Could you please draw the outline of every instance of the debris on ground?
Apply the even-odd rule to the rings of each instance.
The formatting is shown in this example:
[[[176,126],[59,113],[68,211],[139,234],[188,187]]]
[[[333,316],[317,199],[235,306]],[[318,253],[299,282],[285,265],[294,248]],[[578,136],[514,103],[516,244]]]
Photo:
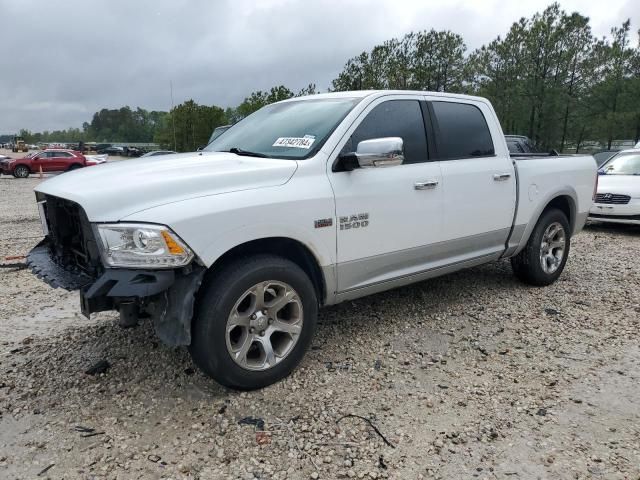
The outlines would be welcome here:
[[[106,373],[112,365],[106,360],[102,359],[95,363],[86,370],[84,374],[93,375],[97,375]]]
[[[240,419],[238,422],[239,425],[254,425],[256,430],[264,430],[265,423],[263,419],[261,418],[255,418],[250,416]]]
[[[385,444],[392,448],[396,447],[385,437],[374,423],[369,419],[365,417],[359,415],[353,414],[344,415],[337,420],[336,423],[340,423],[340,421],[346,418],[355,418],[360,419],[368,423],[378,436],[383,440]]]

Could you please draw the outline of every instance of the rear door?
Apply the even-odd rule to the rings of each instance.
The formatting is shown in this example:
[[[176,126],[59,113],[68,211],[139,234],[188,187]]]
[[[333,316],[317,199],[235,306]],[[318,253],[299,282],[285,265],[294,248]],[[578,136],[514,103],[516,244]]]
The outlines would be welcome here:
[[[442,185],[444,209],[443,228],[443,239],[447,244],[451,263],[489,256],[498,257],[503,251],[513,222],[516,199],[516,183],[514,167],[503,142],[493,141],[504,138],[492,110],[484,103],[471,100],[445,99],[431,96],[429,104],[436,143],[436,156],[440,162],[443,179]]]
[[[363,112],[346,135],[346,141],[341,148],[344,153],[355,151],[359,142],[376,138],[399,137],[403,139],[405,160],[403,164],[390,167],[357,168],[352,171],[331,171],[331,165],[328,173],[335,197],[337,224],[337,261],[338,292],[345,292],[377,284],[425,270],[431,258],[427,249],[441,239],[442,207],[441,175],[439,163],[430,161],[423,112],[427,105],[420,96],[394,95],[375,99]]]
[[[73,162],[74,157],[71,153],[62,151],[55,151],[57,152],[52,152],[54,157],[50,158],[52,171],[66,171],[70,166]]]

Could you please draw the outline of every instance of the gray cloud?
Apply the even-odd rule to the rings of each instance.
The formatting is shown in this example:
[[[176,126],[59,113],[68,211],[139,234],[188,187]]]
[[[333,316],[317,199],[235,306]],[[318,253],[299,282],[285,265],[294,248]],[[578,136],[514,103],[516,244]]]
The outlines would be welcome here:
[[[166,111],[170,107],[169,80],[173,82],[175,103],[191,98],[198,102],[223,106],[237,105],[251,91],[283,83],[295,90],[313,82],[325,90],[347,59],[389,38],[422,29],[450,29],[463,35],[469,48],[473,49],[506,32],[513,21],[545,8],[547,1],[523,0],[519,2],[458,0],[443,4],[438,0],[315,1],[293,0],[192,0],[131,0],[0,0],[2,27],[0,53],[0,133],[11,133],[23,128],[39,131],[79,126],[101,107],[114,108],[126,105]],[[560,2],[566,10],[576,10],[591,17],[594,34],[601,36],[628,17],[632,17],[634,31],[640,26],[638,9],[634,8],[635,0],[612,0],[606,3],[595,0],[568,0]]]

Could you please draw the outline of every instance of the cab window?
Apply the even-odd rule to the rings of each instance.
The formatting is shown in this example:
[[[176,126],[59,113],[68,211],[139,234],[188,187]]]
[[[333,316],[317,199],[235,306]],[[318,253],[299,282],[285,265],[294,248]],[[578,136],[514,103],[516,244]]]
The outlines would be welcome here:
[[[428,161],[427,141],[421,108],[418,100],[391,100],[382,103],[373,108],[353,133],[342,151],[346,153],[356,151],[358,143],[365,140],[388,137],[401,137],[404,145],[405,164],[424,162]]]

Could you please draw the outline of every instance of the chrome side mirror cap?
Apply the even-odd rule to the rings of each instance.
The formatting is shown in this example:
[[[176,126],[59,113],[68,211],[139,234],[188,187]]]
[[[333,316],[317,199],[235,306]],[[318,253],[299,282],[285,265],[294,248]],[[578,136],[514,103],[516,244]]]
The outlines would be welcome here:
[[[403,139],[399,137],[386,137],[361,141],[357,144],[356,155],[358,162],[360,168],[383,167],[387,167],[401,165],[404,161],[404,154]]]
[[[402,137],[384,137],[360,141],[357,146],[356,152],[344,154],[339,157],[340,163],[338,170],[345,171],[351,171],[357,168],[389,167],[403,164],[404,160],[404,150]]]

